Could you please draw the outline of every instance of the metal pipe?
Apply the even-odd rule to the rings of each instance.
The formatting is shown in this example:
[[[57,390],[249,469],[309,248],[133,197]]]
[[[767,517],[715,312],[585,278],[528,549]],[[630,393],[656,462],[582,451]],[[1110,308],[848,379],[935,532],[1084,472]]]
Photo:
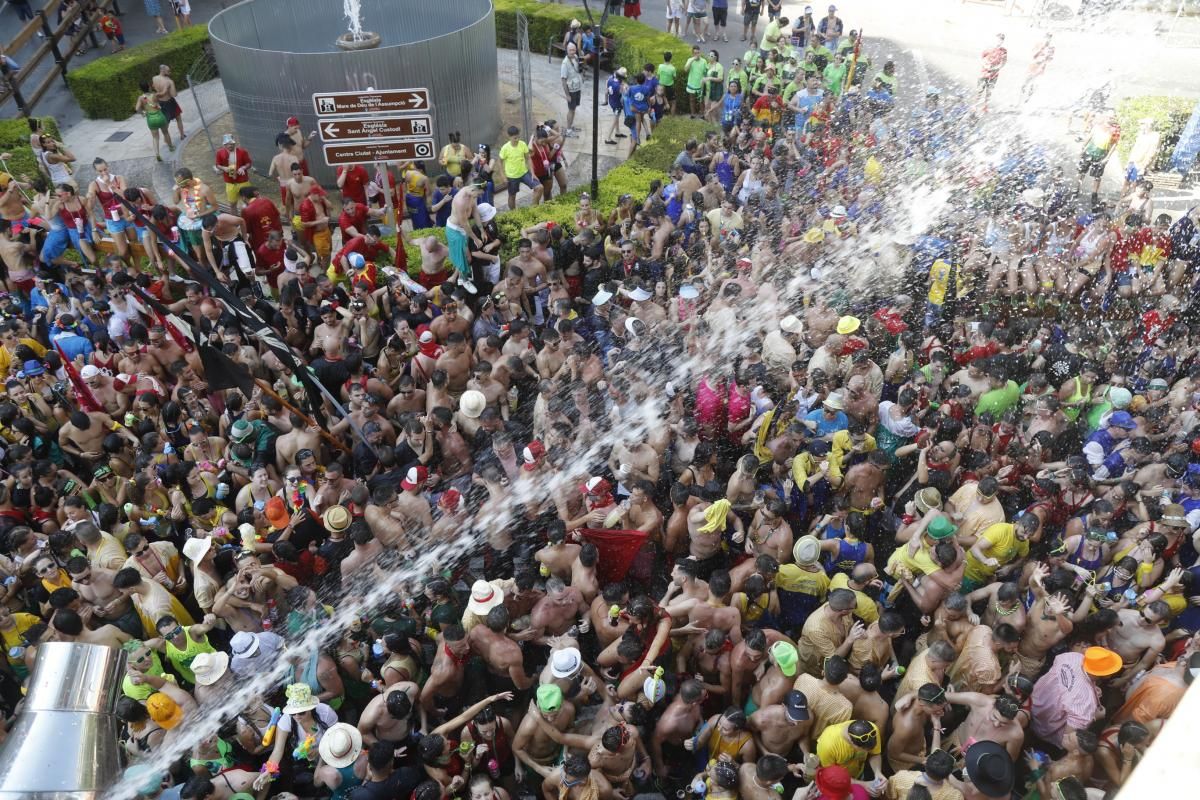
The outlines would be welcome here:
[[[119,736],[120,724],[113,711],[125,669],[125,652],[104,646],[78,643],[50,642],[39,645],[25,701],[5,742],[0,747],[0,800],[96,800],[117,781],[121,772]]]

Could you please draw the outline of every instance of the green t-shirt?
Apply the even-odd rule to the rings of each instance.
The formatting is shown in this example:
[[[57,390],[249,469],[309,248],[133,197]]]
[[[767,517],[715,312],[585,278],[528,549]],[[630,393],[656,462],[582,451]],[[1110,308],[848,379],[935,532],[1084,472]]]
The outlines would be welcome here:
[[[736,69],[732,68],[728,71],[727,78],[727,84],[731,84],[736,80],[744,93],[750,86],[749,76],[746,70],[742,68]]]
[[[832,63],[825,67],[823,75],[823,82],[826,89],[832,92],[836,95],[840,95],[848,69],[848,65],[844,63],[840,65]]]
[[[976,416],[986,412],[991,413],[994,419],[998,420],[1007,411],[1017,405],[1020,399],[1021,390],[1017,383],[1009,379],[1004,387],[986,392],[981,395],[975,410]]]
[[[710,65],[706,71],[705,77],[715,79],[715,83],[719,85],[723,81],[725,69],[719,62]],[[713,85],[711,82],[709,85]]]
[[[702,81],[707,69],[707,61],[701,56],[690,58],[685,67],[687,74],[687,85],[689,89],[699,90],[702,86]]]
[[[794,95],[800,90],[804,88],[803,85],[793,82],[789,82],[783,87],[782,97],[785,103],[789,103]]]
[[[658,66],[657,71],[658,82],[665,87],[673,87],[675,83],[675,79],[677,74],[677,70],[674,64],[664,62]]]
[[[507,141],[501,148],[499,154],[504,166],[505,176],[510,179],[521,179],[528,170],[526,163],[526,158],[530,151],[529,145],[525,141],[518,140],[515,144]]]

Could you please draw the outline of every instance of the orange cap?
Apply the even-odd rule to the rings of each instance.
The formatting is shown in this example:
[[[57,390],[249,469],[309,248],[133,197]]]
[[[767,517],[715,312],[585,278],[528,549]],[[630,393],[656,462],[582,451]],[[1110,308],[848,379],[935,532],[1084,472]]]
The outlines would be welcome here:
[[[275,496],[268,501],[265,508],[265,515],[269,523],[275,528],[280,529],[286,527],[290,519],[286,509],[285,504],[282,498]]]

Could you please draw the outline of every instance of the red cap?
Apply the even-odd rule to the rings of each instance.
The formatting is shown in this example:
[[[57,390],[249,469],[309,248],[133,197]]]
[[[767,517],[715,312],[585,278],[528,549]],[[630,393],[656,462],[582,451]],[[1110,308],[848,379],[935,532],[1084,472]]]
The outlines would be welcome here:
[[[815,775],[815,781],[822,798],[829,800],[843,800],[851,795],[852,779],[845,767],[838,765],[832,765],[818,769]]]
[[[286,126],[291,127],[295,126],[298,127],[300,123],[298,118],[294,116],[290,116],[286,121]]]
[[[409,469],[406,476],[401,482],[401,487],[406,490],[413,490],[423,486],[428,477],[428,469],[423,466],[414,466]]]
[[[524,462],[523,467],[526,471],[532,471],[539,464],[541,459],[545,456],[545,447],[540,441],[534,440],[525,447],[522,454]]]

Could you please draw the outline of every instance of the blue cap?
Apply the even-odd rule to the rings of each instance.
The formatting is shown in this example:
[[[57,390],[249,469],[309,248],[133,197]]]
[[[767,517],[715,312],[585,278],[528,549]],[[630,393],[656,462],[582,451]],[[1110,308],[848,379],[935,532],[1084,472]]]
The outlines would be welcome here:
[[[356,270],[361,269],[365,266],[366,261],[363,255],[355,252],[350,254],[347,259],[350,267]]]
[[[44,374],[46,370],[44,364],[40,361],[32,359],[24,362],[22,371],[26,377],[38,376]]]
[[[1117,411],[1111,414],[1107,423],[1109,427],[1116,427],[1128,430],[1136,429],[1137,423],[1129,413],[1125,411]]]

